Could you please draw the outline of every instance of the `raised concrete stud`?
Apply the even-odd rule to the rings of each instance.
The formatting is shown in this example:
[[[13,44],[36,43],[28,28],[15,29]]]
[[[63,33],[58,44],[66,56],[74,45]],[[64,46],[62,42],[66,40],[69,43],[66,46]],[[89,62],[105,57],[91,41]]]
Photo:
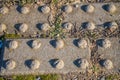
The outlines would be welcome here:
[[[28,25],[26,23],[22,23],[19,27],[19,31],[22,32],[26,32],[28,29]]]
[[[111,32],[115,31],[118,27],[118,24],[115,22],[110,22],[107,27]]]
[[[30,11],[29,7],[28,7],[25,6],[21,8],[20,12],[23,14],[28,14]]]
[[[103,67],[105,67],[107,69],[112,69],[113,68],[113,64],[111,60],[106,59],[103,63]]]
[[[84,9],[85,12],[89,13],[93,13],[94,11],[94,6],[90,4],[88,5],[86,5]]]
[[[62,27],[66,30],[69,31],[72,29],[73,25],[73,24],[69,22],[65,22],[67,23],[64,23]]]
[[[113,4],[106,4],[108,5],[104,5],[103,7],[106,11],[110,13],[114,13],[117,9],[115,5]]]
[[[45,5],[41,7],[41,12],[45,14],[49,13],[50,12],[50,8],[46,5]]]
[[[53,64],[55,68],[60,69],[62,69],[64,67],[64,63],[63,60],[57,59]]]
[[[7,64],[5,65],[7,70],[11,70],[15,68],[16,66],[16,62],[13,60],[9,60],[5,63]]]
[[[9,11],[10,10],[6,7],[2,7],[1,9],[0,7],[0,14],[7,14]]]
[[[5,24],[1,23],[0,26],[0,32],[2,32],[6,30],[7,28]]]
[[[39,68],[40,64],[41,63],[37,60],[33,59],[33,61],[32,59],[30,63],[32,63],[28,66],[30,66],[30,69],[34,70]]]
[[[64,46],[65,45],[63,40],[59,39],[55,41],[55,48],[58,49],[62,49]]]
[[[83,48],[83,49],[87,47],[87,45],[88,45],[86,40],[84,39],[79,39],[78,43],[77,44],[79,48]]]
[[[50,25],[47,23],[43,23],[40,27],[40,28],[42,31],[46,31],[50,30]]]
[[[88,22],[85,24],[85,28],[88,30],[94,30],[95,28],[95,24],[92,22]]]
[[[62,10],[66,13],[71,13],[73,9],[72,6],[68,5],[64,6]]]
[[[32,46],[30,46],[34,49],[36,49],[40,48],[41,44],[42,43],[38,40],[33,40],[32,42]]]
[[[81,68],[82,69],[87,69],[89,66],[89,62],[85,59],[81,59],[83,58],[79,59],[78,58],[77,65],[77,66]]]
[[[16,49],[18,46],[18,42],[14,40],[10,41],[9,45],[9,49]]]
[[[102,42],[102,47],[105,48],[110,48],[111,47],[111,43],[108,39],[104,39]]]

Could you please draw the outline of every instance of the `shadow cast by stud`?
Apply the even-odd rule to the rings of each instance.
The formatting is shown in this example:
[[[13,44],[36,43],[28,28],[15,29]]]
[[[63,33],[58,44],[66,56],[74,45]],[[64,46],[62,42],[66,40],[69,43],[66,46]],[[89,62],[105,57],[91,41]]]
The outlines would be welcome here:
[[[74,38],[73,43],[76,47],[78,47],[78,43],[79,39],[75,39]]]
[[[80,63],[78,62],[82,59],[79,58],[75,60],[74,59],[73,64],[76,65],[78,67],[80,67]]]
[[[83,22],[85,23],[82,23],[81,27],[84,29],[86,29],[87,28],[86,24],[87,26],[88,22]]]
[[[16,10],[20,13],[21,13],[21,10],[22,6],[17,6]]]
[[[100,39],[96,41],[97,46],[103,47],[103,43],[104,39]]]
[[[57,64],[55,64],[55,61],[59,60],[57,59],[53,59],[49,60],[50,65],[54,68],[55,68]]]
[[[32,64],[33,59],[29,59],[25,61],[24,65],[28,67],[28,68],[32,68],[31,67],[30,65]]]
[[[106,4],[101,7],[106,11],[108,11],[108,8],[109,4]]]
[[[43,6],[39,6],[38,9],[38,11],[42,13],[42,10],[41,10]]]
[[[28,42],[27,40],[27,45],[31,48],[32,48],[32,44],[33,40],[29,40]]]
[[[16,23],[14,27],[19,31],[19,30],[21,23],[18,23],[17,25]]]
[[[86,12],[86,9],[88,5],[84,5],[80,7],[82,8],[81,9],[85,12]]]
[[[41,30],[42,23],[38,23],[37,25],[36,23],[36,27],[40,30]]]
[[[99,63],[102,67],[104,67],[103,62],[104,64],[105,60],[100,60]]]
[[[55,49],[56,45],[56,40],[52,40],[49,42],[51,46],[52,45]]]

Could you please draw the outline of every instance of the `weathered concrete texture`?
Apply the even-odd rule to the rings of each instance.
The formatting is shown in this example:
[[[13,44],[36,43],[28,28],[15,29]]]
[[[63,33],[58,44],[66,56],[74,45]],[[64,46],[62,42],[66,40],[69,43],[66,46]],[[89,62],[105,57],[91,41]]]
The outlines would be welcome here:
[[[93,5],[95,9],[94,9],[93,13],[88,13],[84,11],[84,9],[87,4],[81,3],[83,4],[78,4],[78,7],[74,7],[74,4],[73,7],[73,11],[71,13],[65,14],[67,13],[63,14],[64,18],[63,23],[66,22],[70,22],[74,24],[77,28],[81,28],[85,26],[83,25],[87,22],[93,22],[97,28],[99,28],[103,29],[104,23],[106,22],[118,20],[120,19],[120,9],[119,11],[120,7],[120,3],[112,3],[111,4],[114,4],[116,6],[117,10],[116,9],[115,13],[110,13],[106,11],[103,7],[104,5],[109,4],[110,4],[110,3],[94,3],[90,4]]]
[[[39,27],[41,24],[42,23],[48,23],[48,16],[52,13],[49,12],[48,14],[44,14],[40,11],[40,7],[42,6],[35,6],[37,7],[31,6],[30,7],[30,12],[28,14],[24,14],[20,13],[20,8],[22,7],[16,6],[11,6],[9,12],[6,14],[1,16],[0,19],[0,23],[2,23],[6,24],[7,28],[7,32],[11,34],[14,33],[15,33],[15,31],[19,32],[17,28],[18,28],[21,23],[26,23],[28,26],[28,30],[24,33],[20,33],[23,34],[34,34],[34,32],[40,32]]]
[[[110,48],[104,48],[100,46],[99,47],[100,43],[98,46],[98,54],[100,54],[102,59],[105,60],[103,59],[108,59],[112,61],[113,65],[113,69],[111,70],[106,70],[109,71],[118,72],[120,69],[120,38],[108,38],[109,41],[110,39],[111,44]],[[103,39],[99,39],[97,42],[102,40]],[[100,63],[101,63],[101,62],[100,61]]]
[[[36,74],[40,73],[38,74],[49,73],[63,73],[74,72],[78,72],[85,71],[77,67],[74,63],[75,60],[79,58],[84,58],[88,60],[89,63],[90,59],[90,47],[88,44],[87,48],[83,49],[79,48],[76,46],[76,41],[78,40],[74,39],[67,39],[63,40],[65,41],[65,47],[63,49],[57,50],[51,45],[54,41],[55,40],[45,39],[40,39],[41,43],[41,47],[38,49],[33,50],[29,45],[30,45],[31,39],[14,39],[19,42],[19,45],[17,49],[13,50],[8,50],[10,49],[6,46],[5,46],[3,58],[2,63],[3,65],[1,67],[1,72],[0,74],[3,75],[21,74]],[[38,59],[36,60],[40,61],[40,67],[38,69],[34,70],[31,69],[26,66],[25,65],[26,60],[30,60],[28,59]],[[60,59],[64,61],[64,67],[61,69],[53,68],[50,63],[51,62],[52,64],[52,59]],[[13,59],[16,63],[16,67],[14,69],[10,70],[6,70],[4,67],[4,62],[9,59]],[[10,40],[8,40],[4,43],[7,45]],[[89,40],[88,43],[89,45]]]

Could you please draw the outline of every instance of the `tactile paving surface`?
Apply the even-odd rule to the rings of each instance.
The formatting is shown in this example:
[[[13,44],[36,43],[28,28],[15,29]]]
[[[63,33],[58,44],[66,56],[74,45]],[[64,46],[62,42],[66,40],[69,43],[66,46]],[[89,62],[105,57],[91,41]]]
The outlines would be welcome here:
[[[68,39],[64,40],[65,44],[65,47],[63,49],[57,50],[50,44],[54,42],[54,40],[46,39],[40,39],[41,43],[41,47],[38,49],[33,50],[29,45],[32,39],[14,39],[19,42],[19,44],[18,48],[17,48],[13,50],[9,50],[9,48],[5,46],[4,50],[2,63],[3,63],[2,67],[1,68],[1,75],[5,75],[20,74],[36,74],[41,73],[39,74],[46,73],[61,73],[76,72],[76,71],[78,72],[85,71],[81,69],[74,64],[74,61],[79,58],[84,58],[88,60],[89,63],[90,55],[90,51],[89,42],[88,40],[88,44],[87,48],[83,49],[79,48],[75,45],[76,43],[76,39]],[[30,69],[29,67],[25,66],[25,62],[30,59],[38,59],[36,60],[40,61],[40,67],[38,69],[34,70]],[[50,63],[50,59],[51,60],[53,59],[60,59],[64,61],[64,67],[61,69],[57,69],[52,67]],[[16,66],[15,68],[11,70],[7,70],[4,66],[6,60],[8,60],[11,59],[15,61],[16,62]],[[9,44],[7,43],[11,40],[8,40],[4,43]]]

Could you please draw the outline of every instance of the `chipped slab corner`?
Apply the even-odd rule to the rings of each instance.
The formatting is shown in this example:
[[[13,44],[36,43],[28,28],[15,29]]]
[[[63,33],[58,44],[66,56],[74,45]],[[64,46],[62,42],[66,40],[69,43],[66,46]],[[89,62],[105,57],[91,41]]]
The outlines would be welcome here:
[[[39,49],[32,49],[32,47],[30,47],[31,43],[31,40],[35,40],[33,39],[13,39],[18,42],[18,47],[16,49],[12,50],[8,47],[10,41],[14,41],[12,40],[6,40],[5,43],[6,45],[4,47],[3,54],[1,59],[2,59],[1,71],[0,73],[1,75],[24,74],[36,74],[53,73],[61,73],[63,74],[71,72],[82,72],[86,70],[84,69],[82,69],[78,66],[77,65],[76,60],[79,59],[86,59],[88,61],[86,67],[84,68],[88,67],[88,63],[90,60],[90,48],[88,45],[87,47],[83,49],[76,46],[77,40],[73,38],[74,39],[69,38],[64,40],[65,44],[65,45],[62,49],[58,50],[53,45],[55,40],[47,39],[39,39],[41,43],[41,47],[40,45]],[[6,64],[7,60],[11,60],[11,59],[16,63],[15,67],[9,64],[9,65],[13,67],[12,69],[6,69],[5,65],[8,66]],[[57,61],[55,64],[57,67],[57,68],[53,66],[52,65],[55,59],[60,59],[62,62],[59,63],[59,65]],[[31,59],[36,59],[37,61],[33,63],[34,62],[28,63]],[[31,69],[30,63],[31,64],[33,68],[35,67],[35,68],[36,69]],[[83,61],[82,66],[84,63]],[[79,65],[81,64],[79,63],[78,63]],[[37,69],[36,66],[36,64],[37,65]],[[62,67],[60,66],[61,64],[62,66]],[[39,66],[38,64],[39,62]],[[89,46],[89,43],[88,44]]]

